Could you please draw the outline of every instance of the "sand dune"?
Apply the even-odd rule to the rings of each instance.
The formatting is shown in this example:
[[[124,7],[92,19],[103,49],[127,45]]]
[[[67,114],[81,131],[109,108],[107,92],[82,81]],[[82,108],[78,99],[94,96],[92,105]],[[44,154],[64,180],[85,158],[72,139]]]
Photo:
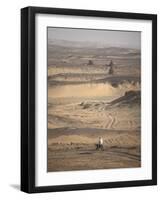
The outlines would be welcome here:
[[[48,128],[54,128],[67,127],[67,126],[75,128],[75,127],[80,128],[86,127],[95,128],[114,129],[119,130],[134,129],[138,129],[140,126],[140,91],[130,91],[125,93],[122,97],[117,98],[111,101],[102,100],[88,100],[80,102],[70,103],[70,99],[68,99],[69,102],[65,104],[56,104],[50,107],[48,111]]]
[[[55,171],[83,170],[92,169],[104,169],[134,167],[141,167],[141,129],[140,125],[141,115],[141,96],[140,65],[141,61],[140,56],[140,51],[135,49],[111,47],[94,48],[90,46],[83,48],[79,44],[69,47],[66,42],[64,47],[62,43],[60,44],[56,43],[49,46],[48,53],[48,172]],[[100,136],[103,138],[104,151],[96,150],[96,145]],[[109,64],[113,59],[114,67],[114,74],[109,74]]]

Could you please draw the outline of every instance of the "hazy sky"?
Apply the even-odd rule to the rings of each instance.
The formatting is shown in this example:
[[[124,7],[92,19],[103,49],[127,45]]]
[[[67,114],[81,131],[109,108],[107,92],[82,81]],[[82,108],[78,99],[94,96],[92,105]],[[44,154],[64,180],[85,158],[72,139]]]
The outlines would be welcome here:
[[[118,31],[100,30],[79,29],[65,28],[53,28],[49,27],[48,30],[48,39],[51,40],[64,40],[78,42],[93,42],[102,44],[106,44],[110,46],[115,46],[124,47],[135,48],[140,49],[141,41],[141,32]]]

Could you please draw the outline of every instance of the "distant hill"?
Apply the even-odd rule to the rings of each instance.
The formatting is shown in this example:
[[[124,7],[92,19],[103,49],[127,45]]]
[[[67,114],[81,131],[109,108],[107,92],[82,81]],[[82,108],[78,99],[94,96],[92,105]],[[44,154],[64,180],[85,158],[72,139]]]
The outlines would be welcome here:
[[[125,46],[119,46],[118,44],[118,46],[106,43],[94,42],[84,41],[86,42],[79,41],[81,42],[77,41],[61,40],[50,40],[48,41],[49,47],[54,46],[60,47],[75,48],[90,48],[94,49],[92,48],[106,49],[112,51],[120,50],[124,50],[126,51],[128,49],[132,51],[139,52],[141,51],[139,49],[131,48],[127,46],[123,45]]]
[[[129,105],[140,104],[141,102],[141,92],[139,91],[129,91],[125,92],[124,96],[121,97],[117,99],[112,101],[111,103],[110,101],[110,105]]]

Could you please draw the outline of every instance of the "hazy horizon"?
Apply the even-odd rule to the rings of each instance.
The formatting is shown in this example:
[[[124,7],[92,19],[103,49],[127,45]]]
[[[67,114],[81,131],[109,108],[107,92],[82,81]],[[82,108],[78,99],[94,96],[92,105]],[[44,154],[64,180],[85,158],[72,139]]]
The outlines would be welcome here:
[[[83,45],[94,44],[101,47],[101,46],[106,47],[104,46],[119,47],[124,47],[128,48],[141,49],[141,32],[134,32],[124,31],[102,30],[84,29],[66,28],[62,28],[48,27],[48,41],[53,42],[58,41],[62,41],[78,43],[82,43]]]

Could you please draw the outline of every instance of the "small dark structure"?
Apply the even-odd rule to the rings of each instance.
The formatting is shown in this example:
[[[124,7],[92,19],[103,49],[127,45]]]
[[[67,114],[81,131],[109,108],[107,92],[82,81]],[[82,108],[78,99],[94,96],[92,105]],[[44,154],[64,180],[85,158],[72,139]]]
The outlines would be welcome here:
[[[112,59],[109,64],[110,68],[111,67],[114,65]]]
[[[109,68],[110,66],[108,74],[109,73],[111,75],[115,74],[114,73],[114,65],[112,59],[109,64]]]
[[[88,63],[88,65],[93,65],[94,64],[92,60],[89,60]]]
[[[115,74],[114,73],[114,70],[112,66],[109,68],[109,72],[107,72],[111,75]]]

